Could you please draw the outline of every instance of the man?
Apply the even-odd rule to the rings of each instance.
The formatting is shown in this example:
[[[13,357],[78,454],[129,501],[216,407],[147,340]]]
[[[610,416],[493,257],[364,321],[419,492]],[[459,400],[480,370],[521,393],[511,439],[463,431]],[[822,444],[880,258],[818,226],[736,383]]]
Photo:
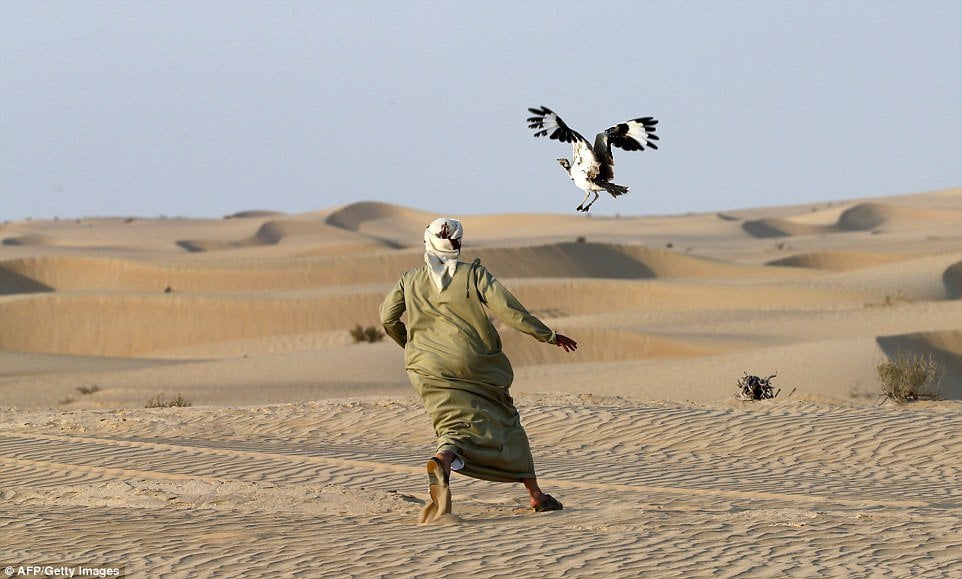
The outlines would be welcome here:
[[[572,353],[578,347],[575,341],[553,331],[533,315],[478,262],[466,263],[459,260],[463,228],[457,219],[438,218],[424,232],[425,264],[405,272],[380,307],[381,320],[387,334],[405,349],[405,368],[431,419],[437,436],[437,452],[427,463],[431,500],[423,509],[419,522],[430,522],[451,511],[449,476],[452,469],[473,478],[498,482],[522,482],[530,495],[530,505],[538,512],[563,509],[562,504],[539,488],[527,436],[508,390],[514,377],[510,362],[502,351],[500,337],[488,318],[484,305],[508,326]],[[407,327],[399,318],[407,312]]]

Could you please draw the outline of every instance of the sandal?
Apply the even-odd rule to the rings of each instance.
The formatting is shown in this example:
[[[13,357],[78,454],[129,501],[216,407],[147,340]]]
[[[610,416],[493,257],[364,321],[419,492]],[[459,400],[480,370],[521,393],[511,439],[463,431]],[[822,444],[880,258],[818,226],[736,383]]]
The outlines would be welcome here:
[[[442,461],[436,457],[432,457],[427,463],[426,467],[428,475],[430,500],[423,508],[419,517],[419,523],[428,523],[452,512],[451,497],[449,482],[449,474],[445,470]]]
[[[544,499],[535,506],[534,507],[535,512],[559,511],[563,509],[563,505],[556,499],[550,495],[546,494]]]

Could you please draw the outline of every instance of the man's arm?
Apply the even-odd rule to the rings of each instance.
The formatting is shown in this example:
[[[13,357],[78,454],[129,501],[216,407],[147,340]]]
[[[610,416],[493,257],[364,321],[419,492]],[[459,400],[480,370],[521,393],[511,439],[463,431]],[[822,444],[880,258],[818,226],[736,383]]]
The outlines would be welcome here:
[[[476,275],[478,291],[483,301],[499,319],[511,327],[534,337],[540,341],[557,345],[567,352],[571,352],[577,349],[577,342],[566,336],[554,332],[539,319],[533,315],[489,272],[484,268],[478,266]]]
[[[379,310],[381,322],[385,330],[386,334],[390,337],[403,348],[406,344],[407,336],[405,324],[400,319],[405,310],[404,290],[402,277],[395,286],[382,303]]]

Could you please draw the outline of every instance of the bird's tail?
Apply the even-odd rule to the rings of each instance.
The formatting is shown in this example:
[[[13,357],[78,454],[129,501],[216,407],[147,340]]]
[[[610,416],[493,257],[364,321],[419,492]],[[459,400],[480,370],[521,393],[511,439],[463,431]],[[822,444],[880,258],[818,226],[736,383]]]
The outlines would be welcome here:
[[[614,197],[617,197],[625,194],[629,191],[629,187],[606,182],[603,182],[599,184]]]

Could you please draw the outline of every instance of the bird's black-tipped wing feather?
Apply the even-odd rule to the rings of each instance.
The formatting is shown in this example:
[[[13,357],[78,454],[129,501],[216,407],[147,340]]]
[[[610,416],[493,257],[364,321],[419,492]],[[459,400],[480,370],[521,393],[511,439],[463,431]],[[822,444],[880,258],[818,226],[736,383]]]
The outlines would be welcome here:
[[[653,142],[659,140],[658,136],[654,134],[657,121],[651,117],[642,117],[620,123],[604,131],[608,138],[609,145],[628,151],[643,150],[647,147],[656,150],[658,145]]]
[[[573,143],[576,141],[588,142],[581,134],[567,126],[565,122],[552,111],[543,105],[540,109],[532,108],[527,109],[535,116],[527,118],[529,128],[536,129],[535,137],[547,136],[551,139],[567,143]]]

